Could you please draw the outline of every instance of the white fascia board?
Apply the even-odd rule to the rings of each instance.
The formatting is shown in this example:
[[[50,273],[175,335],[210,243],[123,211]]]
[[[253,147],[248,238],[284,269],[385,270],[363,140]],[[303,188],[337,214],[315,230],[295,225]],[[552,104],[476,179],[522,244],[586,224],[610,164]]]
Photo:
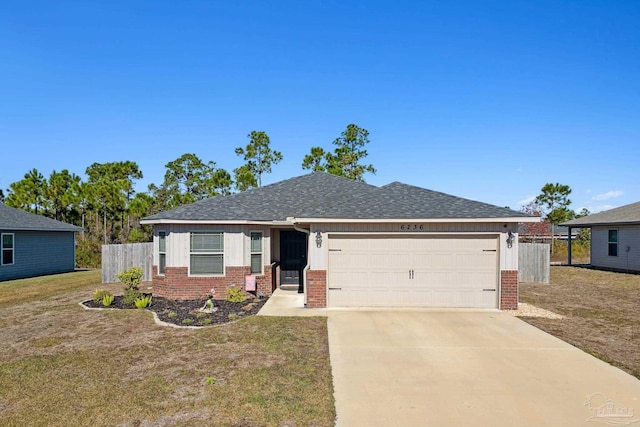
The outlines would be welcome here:
[[[164,219],[158,219],[156,220],[141,220],[140,223],[146,225],[169,224],[188,224],[195,225],[193,224],[214,225],[226,224],[241,225],[261,225],[276,226],[287,225],[291,227],[292,223],[288,221],[270,221],[248,220],[186,220]]]
[[[494,218],[420,218],[379,219],[372,218],[370,219],[327,218],[296,218],[290,217],[286,219],[292,223],[406,223],[410,222],[429,223],[534,223],[541,222],[541,217],[516,217]]]

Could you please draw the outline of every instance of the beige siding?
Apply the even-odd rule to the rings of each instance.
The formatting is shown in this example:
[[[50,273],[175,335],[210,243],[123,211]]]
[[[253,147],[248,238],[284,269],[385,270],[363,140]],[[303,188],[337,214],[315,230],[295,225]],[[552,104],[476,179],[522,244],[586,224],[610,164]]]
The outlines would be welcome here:
[[[633,270],[640,271],[640,226],[619,226],[615,227],[593,227],[591,233],[591,265],[598,267],[611,268],[625,270]],[[618,229],[618,256],[613,257],[608,255],[608,230]]]
[[[250,265],[250,231],[263,231],[263,265],[269,265],[271,255],[270,232],[268,227],[232,225],[213,225],[166,224],[156,226],[154,230],[154,264],[158,266],[158,232],[163,231],[167,232],[166,245],[166,266],[173,267],[180,267],[189,266],[190,246],[190,231],[224,231],[224,266],[243,266]]]
[[[381,223],[337,224],[312,224],[311,229],[312,235],[310,239],[309,251],[310,269],[315,270],[327,270],[328,252],[327,247],[324,243],[321,248],[317,248],[315,242],[315,232],[320,231],[325,243],[332,233],[369,233],[373,235],[380,233],[391,233],[399,235],[425,235],[437,233],[474,233],[485,234],[494,236],[499,235],[499,246],[498,250],[500,270],[518,270],[518,265],[516,224],[509,223],[505,229],[505,223],[406,223],[412,226],[417,225],[418,231],[408,231],[400,229],[403,224]],[[508,231],[514,232],[514,240],[512,248],[507,248],[506,240]],[[423,230],[419,229],[421,225]]]

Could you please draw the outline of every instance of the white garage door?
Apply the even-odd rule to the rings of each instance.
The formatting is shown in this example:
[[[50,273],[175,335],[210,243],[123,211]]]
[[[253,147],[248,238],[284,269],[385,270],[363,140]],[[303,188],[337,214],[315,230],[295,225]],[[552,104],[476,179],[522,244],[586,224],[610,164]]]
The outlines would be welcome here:
[[[375,236],[333,235],[329,237],[328,282],[328,304],[332,307],[350,306],[429,307],[466,307],[497,308],[497,248],[498,242],[497,237],[475,236]]]

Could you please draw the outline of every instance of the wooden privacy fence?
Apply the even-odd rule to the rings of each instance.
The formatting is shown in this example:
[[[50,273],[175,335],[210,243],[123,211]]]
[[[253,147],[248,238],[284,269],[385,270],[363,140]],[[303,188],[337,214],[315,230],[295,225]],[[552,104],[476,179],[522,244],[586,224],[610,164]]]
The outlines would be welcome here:
[[[118,282],[116,275],[121,272],[131,267],[138,267],[144,270],[143,281],[152,281],[153,243],[135,243],[133,244],[124,244],[102,245],[102,283],[109,283]]]
[[[550,275],[550,245],[546,243],[519,243],[518,247],[519,255],[518,266],[519,264],[519,272],[518,276],[519,282],[549,283]]]

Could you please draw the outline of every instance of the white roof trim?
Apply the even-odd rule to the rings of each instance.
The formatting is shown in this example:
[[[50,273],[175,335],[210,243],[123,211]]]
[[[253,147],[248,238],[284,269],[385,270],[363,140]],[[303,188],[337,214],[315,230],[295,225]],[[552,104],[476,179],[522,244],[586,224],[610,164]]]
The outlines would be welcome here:
[[[290,217],[286,219],[293,223],[417,223],[505,223],[534,223],[542,221],[540,217],[514,217],[492,218],[415,218],[381,219],[358,219],[336,218],[296,218]]]
[[[147,220],[141,220],[141,224],[230,224],[253,225],[271,225],[280,226],[284,225],[288,226],[301,223],[405,223],[409,222],[430,223],[534,223],[542,221],[540,217],[515,217],[493,218],[410,218],[378,219],[374,218],[364,219],[336,218],[302,218],[288,217],[285,221],[235,220],[181,220],[169,219]]]
[[[266,221],[254,220],[187,220],[165,219],[157,219],[155,220],[141,220],[140,223],[145,225],[162,224],[209,224],[216,225],[220,224],[261,225],[287,225],[291,227],[292,223],[288,221],[272,221],[264,220]]]

